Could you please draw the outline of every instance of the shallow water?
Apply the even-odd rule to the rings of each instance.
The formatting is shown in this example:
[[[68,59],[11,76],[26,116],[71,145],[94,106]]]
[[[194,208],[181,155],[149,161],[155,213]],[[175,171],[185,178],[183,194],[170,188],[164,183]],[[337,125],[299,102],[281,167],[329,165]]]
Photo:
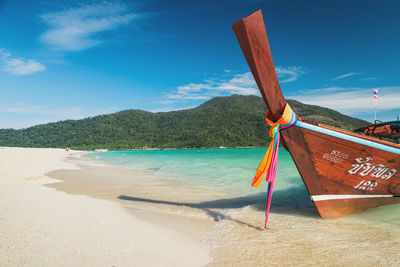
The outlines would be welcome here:
[[[150,188],[145,197],[129,196],[121,196],[127,200],[153,205],[162,204],[164,212],[179,213],[187,213],[191,216],[209,216],[217,222],[215,229],[208,233],[204,240],[210,245],[215,261],[210,264],[215,266],[230,265],[241,266],[249,264],[268,265],[316,265],[337,266],[347,264],[354,266],[385,265],[398,265],[400,261],[400,204],[385,206],[333,220],[321,220],[316,212],[289,153],[283,149],[280,150],[278,169],[269,222],[269,230],[263,230],[265,206],[265,182],[258,190],[250,186],[254,172],[266,149],[256,148],[244,149],[159,150],[139,151],[113,151],[88,153],[86,157],[127,168],[149,172],[160,178],[153,181],[145,181]]]
[[[172,176],[177,178],[182,181],[207,187],[210,191],[226,193],[229,196],[245,195],[253,193],[263,192],[265,189],[256,189],[249,186],[251,179],[260,160],[267,150],[263,148],[252,148],[230,149],[201,149],[167,150],[127,151],[93,152],[88,154],[87,157],[134,169],[151,171],[162,176]],[[278,178],[275,186],[277,190],[293,187],[304,187],[289,153],[285,150],[281,148],[279,158]]]

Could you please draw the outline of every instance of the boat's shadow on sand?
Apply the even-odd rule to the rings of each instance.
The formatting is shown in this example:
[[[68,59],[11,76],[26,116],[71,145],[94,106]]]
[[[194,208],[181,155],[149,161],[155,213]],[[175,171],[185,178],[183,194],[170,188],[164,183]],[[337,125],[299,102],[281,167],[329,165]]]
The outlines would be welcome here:
[[[122,200],[146,203],[161,204],[167,205],[182,206],[200,209],[205,212],[216,221],[225,220],[231,220],[241,224],[243,224],[261,231],[262,228],[254,226],[246,222],[232,218],[231,216],[219,212],[211,209],[239,209],[247,206],[251,206],[261,211],[264,211],[266,206],[266,193],[259,193],[248,196],[224,199],[220,199],[196,203],[190,202],[177,202],[144,198],[122,195],[121,194],[118,198]],[[288,214],[307,217],[318,217],[313,205],[313,204],[304,188],[300,187],[296,187],[284,190],[277,190],[273,195],[271,209],[271,213]]]

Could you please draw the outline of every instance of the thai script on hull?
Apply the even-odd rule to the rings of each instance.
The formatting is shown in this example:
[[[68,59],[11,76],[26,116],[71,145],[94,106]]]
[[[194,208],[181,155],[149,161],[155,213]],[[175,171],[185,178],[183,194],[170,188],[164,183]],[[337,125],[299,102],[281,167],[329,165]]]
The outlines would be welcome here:
[[[352,164],[352,169],[347,171],[348,173],[353,174],[358,174],[361,176],[369,176],[374,178],[378,178],[382,179],[387,180],[394,176],[397,172],[397,170],[393,168],[388,167],[387,165],[381,164],[380,163],[376,164],[372,163],[373,159],[372,157],[368,157],[364,158],[356,158],[355,160],[356,162]]]

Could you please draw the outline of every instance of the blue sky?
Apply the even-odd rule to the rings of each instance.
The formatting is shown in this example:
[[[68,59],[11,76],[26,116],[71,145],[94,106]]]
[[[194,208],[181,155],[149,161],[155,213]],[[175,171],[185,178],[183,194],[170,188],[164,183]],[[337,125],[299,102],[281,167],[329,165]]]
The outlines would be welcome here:
[[[194,107],[215,96],[234,94],[259,94],[231,27],[235,21],[257,10],[262,9],[277,72],[285,96],[306,103],[328,107],[358,118],[373,120],[373,87],[379,87],[378,119],[385,120],[395,119],[400,113],[400,1],[311,1],[267,0],[229,1],[225,0],[205,1],[76,1],[58,0],[48,1],[0,0],[0,128],[23,128],[42,123],[68,119],[76,119],[133,108],[156,112]]]

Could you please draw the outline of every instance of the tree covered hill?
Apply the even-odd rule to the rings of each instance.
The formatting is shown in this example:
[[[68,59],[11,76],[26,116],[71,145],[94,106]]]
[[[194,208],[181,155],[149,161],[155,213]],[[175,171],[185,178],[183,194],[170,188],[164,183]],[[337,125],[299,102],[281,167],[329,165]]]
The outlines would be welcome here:
[[[89,149],[100,148],[117,149],[152,148],[215,147],[262,146],[266,145],[269,127],[264,120],[266,108],[262,98],[255,96],[232,95],[227,97],[216,97],[195,108],[177,111],[153,113],[140,110],[127,110],[107,115],[103,115],[77,120],[68,120],[34,126],[26,129],[17,130],[11,129],[0,129],[0,146],[41,147],[64,147],[69,146],[76,149]],[[292,100],[288,100],[293,110],[301,117],[306,120],[317,123],[322,123],[345,129],[352,129],[361,127],[368,124],[368,122],[346,116],[338,112],[317,106],[308,105]]]

